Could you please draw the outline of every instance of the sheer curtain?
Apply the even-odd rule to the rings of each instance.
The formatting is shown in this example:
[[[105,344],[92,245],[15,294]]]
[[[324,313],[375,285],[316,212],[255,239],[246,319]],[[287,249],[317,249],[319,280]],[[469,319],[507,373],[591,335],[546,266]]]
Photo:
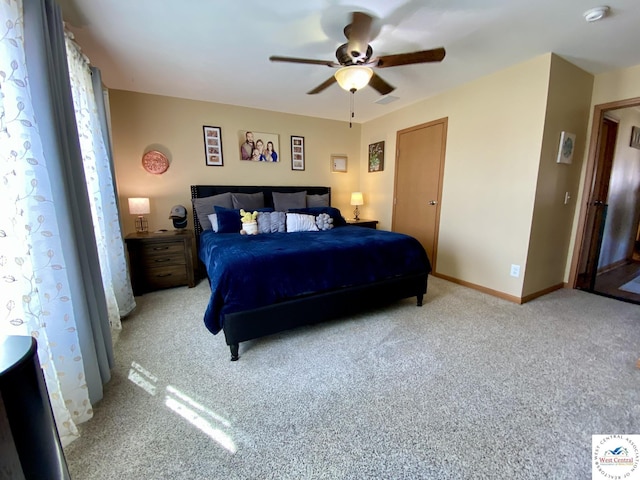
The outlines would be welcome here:
[[[102,386],[110,377],[113,355],[109,320],[124,313],[112,314],[114,296],[124,292],[122,309],[133,308],[133,297],[127,297],[128,275],[125,267],[113,266],[104,275],[98,249],[101,242],[108,252],[116,245],[115,259],[124,258],[122,240],[113,225],[118,223],[117,209],[104,206],[115,202],[107,198],[92,212],[89,189],[113,187],[112,180],[99,179],[109,164],[107,155],[85,167],[83,157],[90,156],[84,149],[100,150],[95,145],[81,149],[68,70],[61,11],[52,0],[3,0],[0,5],[0,173],[2,183],[0,197],[0,334],[35,336],[38,342],[38,352],[61,440],[65,445],[78,435],[76,425],[92,417],[92,405],[102,397]],[[94,216],[107,232],[99,241],[94,232]],[[83,131],[82,136],[103,136],[98,128]],[[92,112],[96,109],[86,99],[86,110]],[[124,278],[123,284],[114,280]]]
[[[91,69],[87,58],[82,54],[78,45],[73,41],[72,34],[67,31],[65,41],[75,114],[79,135],[84,168],[99,259],[102,278],[106,296],[110,323],[112,328],[121,329],[120,317],[129,314],[135,306],[135,302],[129,277],[120,224],[110,160],[106,147],[97,108],[96,95],[102,95],[102,91],[94,92]],[[99,71],[94,68],[94,75],[99,75]]]

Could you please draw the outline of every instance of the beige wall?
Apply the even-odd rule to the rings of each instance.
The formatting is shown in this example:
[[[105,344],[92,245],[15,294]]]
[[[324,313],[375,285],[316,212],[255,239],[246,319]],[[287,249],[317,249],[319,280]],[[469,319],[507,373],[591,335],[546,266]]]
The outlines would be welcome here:
[[[149,197],[152,211],[148,217],[150,229],[173,228],[168,217],[172,205],[181,204],[191,211],[190,184],[284,185],[319,185],[332,187],[332,204],[345,212],[352,210],[349,204],[350,192],[358,189],[361,127],[356,123],[350,130],[348,123],[239,107],[124,91],[110,90],[110,103],[114,160],[124,233],[134,232],[134,217],[129,214],[127,198],[138,196]],[[239,160],[239,132],[246,130],[279,134],[281,162],[275,164],[248,162]],[[222,127],[224,166],[216,167],[205,165],[202,125]],[[170,159],[170,168],[162,175],[149,174],[142,168],[141,160],[144,153],[153,149],[163,151]],[[290,135],[305,136],[306,171],[291,171]],[[348,173],[331,173],[330,166],[330,154],[343,154],[348,156]]]
[[[584,151],[584,142],[586,135],[593,82],[593,76],[559,57],[552,54],[548,95],[546,103],[546,116],[539,167],[529,249],[525,272],[523,296],[531,295],[563,283],[571,234],[572,221],[574,214]],[[558,164],[557,159],[560,137],[562,131],[576,134],[576,145],[572,164]],[[565,205],[565,196],[569,192],[570,200]]]
[[[396,131],[444,117],[449,117],[438,245],[438,273],[517,297],[522,293],[524,269],[527,255],[544,124],[551,55],[547,54],[478,80],[362,125],[361,158],[366,158],[368,144],[383,140],[387,149],[384,172],[367,173],[366,161],[360,164],[361,188],[365,196],[364,216],[379,219],[383,228],[390,228],[392,214]],[[522,272],[519,278],[510,277],[510,264],[522,265]]]
[[[120,91],[110,91],[115,167],[125,233],[133,231],[133,218],[128,213],[126,198],[133,196],[151,197],[150,229],[171,228],[168,212],[174,203],[190,207],[189,184],[330,185],[333,189],[333,204],[349,215],[349,193],[361,189],[366,197],[361,216],[380,220],[380,228],[390,229],[392,216],[396,131],[447,116],[448,128],[438,251],[438,273],[518,298],[559,283],[559,271],[566,262],[564,281],[568,278],[570,258],[563,263],[573,248],[578,208],[570,219],[576,204],[580,205],[591,118],[584,129],[585,98],[590,76],[552,54],[546,54],[363,124],[349,129],[347,123],[238,107]],[[589,113],[596,104],[640,96],[640,66],[595,77]],[[237,133],[246,129],[280,134],[281,162],[275,165],[240,162]],[[222,126],[225,167],[207,167],[204,163],[202,125]],[[555,165],[559,131],[575,131],[578,143],[573,166]],[[145,173],[140,164],[143,153],[155,147],[170,155],[171,167],[161,176]],[[289,135],[304,135],[306,144],[306,172],[291,171]],[[385,171],[368,173],[366,160],[368,144],[385,140]],[[346,154],[350,160],[348,174],[330,173],[329,158],[332,153]],[[562,202],[565,190],[571,192],[580,189],[566,208]],[[510,264],[522,265],[520,278],[509,276]],[[574,183],[580,169],[580,181]],[[570,222],[573,230],[567,233]]]
[[[577,255],[574,251],[581,207],[587,200],[586,196],[589,192],[584,192],[584,183],[586,174],[588,150],[589,143],[593,126],[593,113],[595,106],[612,102],[629,99],[636,98],[640,101],[640,65],[629,68],[606,73],[595,76],[589,117],[587,134],[584,140],[584,158],[579,185],[580,186],[577,198],[577,207],[574,217],[570,244],[568,249],[570,253],[570,257],[565,270],[565,281],[568,281],[570,273],[571,263],[573,255]]]

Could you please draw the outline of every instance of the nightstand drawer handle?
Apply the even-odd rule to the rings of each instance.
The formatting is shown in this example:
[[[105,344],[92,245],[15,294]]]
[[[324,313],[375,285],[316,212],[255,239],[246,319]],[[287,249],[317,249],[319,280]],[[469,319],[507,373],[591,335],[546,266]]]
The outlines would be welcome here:
[[[171,258],[162,258],[160,259],[155,259],[154,261],[157,263],[159,263],[171,261]]]
[[[163,246],[165,247],[154,247],[153,250],[156,251],[162,250],[166,250],[170,247],[167,246]]]
[[[158,277],[167,277],[172,275],[171,273],[167,273],[165,274],[161,274],[155,275]]]

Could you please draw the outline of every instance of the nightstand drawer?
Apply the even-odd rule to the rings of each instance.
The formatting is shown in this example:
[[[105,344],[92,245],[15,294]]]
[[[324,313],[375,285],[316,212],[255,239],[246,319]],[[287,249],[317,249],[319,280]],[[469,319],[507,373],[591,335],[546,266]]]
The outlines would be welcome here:
[[[170,287],[187,284],[187,275],[185,266],[177,266],[166,266],[149,268],[144,271],[144,278],[148,286],[153,289],[167,288]]]
[[[183,245],[181,244],[168,244],[162,245],[149,246],[143,249],[140,261],[144,268],[150,268],[168,265],[186,265],[186,260]]]
[[[184,247],[182,242],[174,242],[172,243],[164,242],[162,243],[144,244],[141,250],[142,257],[151,258],[158,256],[184,257]]]

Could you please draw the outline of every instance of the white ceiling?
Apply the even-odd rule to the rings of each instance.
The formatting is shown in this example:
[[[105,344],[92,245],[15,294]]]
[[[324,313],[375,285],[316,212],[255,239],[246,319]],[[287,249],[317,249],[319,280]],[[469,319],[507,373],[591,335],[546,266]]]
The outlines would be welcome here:
[[[335,60],[335,49],[346,41],[342,29],[350,20],[350,11],[364,11],[375,17],[374,30],[379,33],[371,43],[374,56],[443,47],[448,51],[444,62],[378,69],[377,73],[397,89],[391,94],[399,99],[384,105],[374,103],[382,97],[369,86],[355,94],[355,122],[364,122],[472,80],[548,52],[553,52],[589,72],[595,74],[640,64],[640,0],[607,0],[611,9],[608,17],[596,23],[587,23],[582,16],[585,11],[601,4],[586,0],[214,0],[58,0],[67,23],[92,63],[101,69],[104,83],[111,88],[208,101],[346,121],[349,116],[349,94],[335,84],[316,96],[305,94],[336,71],[326,66],[269,62],[269,55],[276,55]]]

